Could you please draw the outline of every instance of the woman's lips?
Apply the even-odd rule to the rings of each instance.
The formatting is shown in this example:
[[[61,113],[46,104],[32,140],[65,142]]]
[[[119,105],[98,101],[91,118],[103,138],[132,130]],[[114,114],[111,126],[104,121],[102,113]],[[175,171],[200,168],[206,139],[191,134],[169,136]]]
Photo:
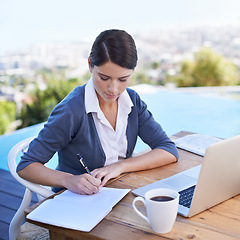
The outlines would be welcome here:
[[[117,95],[109,94],[106,93],[106,97],[110,99],[113,99],[117,97]]]

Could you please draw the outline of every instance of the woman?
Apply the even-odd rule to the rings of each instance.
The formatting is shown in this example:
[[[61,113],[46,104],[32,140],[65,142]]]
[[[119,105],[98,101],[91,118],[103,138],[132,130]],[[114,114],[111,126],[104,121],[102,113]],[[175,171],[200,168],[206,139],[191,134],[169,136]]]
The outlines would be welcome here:
[[[154,120],[145,103],[141,100],[136,92],[127,88],[137,62],[137,52],[133,38],[123,30],[106,30],[97,37],[92,47],[88,62],[92,76],[86,85],[77,87],[61,102],[54,108],[47,122],[36,139],[31,142],[28,150],[23,156],[17,168],[17,172],[21,177],[38,184],[52,186],[55,191],[65,188],[80,194],[92,194],[98,192],[110,178],[114,178],[125,172],[137,171],[154,168],[178,161],[178,153],[174,144],[168,137],[159,124]],[[151,147],[152,151],[137,157],[131,157],[137,140],[137,135]],[[49,169],[43,165],[53,156],[57,151],[59,160],[56,170]],[[79,152],[92,174],[87,174],[77,158]]]

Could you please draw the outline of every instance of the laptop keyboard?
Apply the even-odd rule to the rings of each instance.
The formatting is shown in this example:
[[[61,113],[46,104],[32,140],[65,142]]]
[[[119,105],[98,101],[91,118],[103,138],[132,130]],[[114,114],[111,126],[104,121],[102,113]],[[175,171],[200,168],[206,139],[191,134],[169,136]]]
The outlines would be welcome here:
[[[180,196],[179,200],[179,204],[184,206],[185,207],[190,208],[191,203],[193,196],[193,195],[196,185],[195,185],[193,186],[192,186],[188,188],[181,191],[179,191]]]

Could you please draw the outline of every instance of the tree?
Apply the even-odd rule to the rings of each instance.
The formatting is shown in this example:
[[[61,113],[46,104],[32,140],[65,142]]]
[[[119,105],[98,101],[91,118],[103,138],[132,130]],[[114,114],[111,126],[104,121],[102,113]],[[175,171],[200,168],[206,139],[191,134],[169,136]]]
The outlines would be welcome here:
[[[11,122],[15,120],[16,108],[16,104],[12,102],[4,101],[0,101],[0,134],[4,134],[9,127]]]
[[[71,91],[80,83],[78,80],[68,80],[60,79],[62,80],[57,79],[53,79],[48,82],[45,90],[41,90],[37,85],[36,88],[32,93],[31,96],[32,102],[25,105],[22,109],[19,118],[22,122],[20,128],[26,127],[32,125],[42,122],[46,121],[48,117],[55,105],[56,105]]]
[[[131,85],[135,85],[145,83],[150,83],[151,81],[150,79],[143,70],[142,71],[134,72],[131,79]]]
[[[212,86],[235,85],[239,84],[239,73],[236,66],[230,61],[226,59],[222,56],[214,52],[209,48],[203,48],[194,55],[194,60],[192,61],[187,60],[182,63],[180,73],[172,78],[176,82],[179,87],[187,87]]]

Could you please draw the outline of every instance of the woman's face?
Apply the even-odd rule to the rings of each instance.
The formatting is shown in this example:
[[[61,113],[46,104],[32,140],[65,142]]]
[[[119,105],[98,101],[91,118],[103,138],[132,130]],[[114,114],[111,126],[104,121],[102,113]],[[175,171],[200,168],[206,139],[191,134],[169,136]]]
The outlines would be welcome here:
[[[111,103],[117,100],[118,98],[121,94],[126,89],[129,84],[133,70],[125,68],[111,62],[110,61],[100,66],[97,66],[91,67],[90,63],[90,59],[89,61],[89,67],[90,71],[92,74],[93,83],[100,103],[108,102]]]

